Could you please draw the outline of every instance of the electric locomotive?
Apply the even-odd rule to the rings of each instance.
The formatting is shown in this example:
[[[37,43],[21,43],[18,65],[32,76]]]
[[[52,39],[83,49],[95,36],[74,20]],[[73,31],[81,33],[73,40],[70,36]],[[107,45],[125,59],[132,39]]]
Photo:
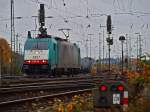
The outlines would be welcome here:
[[[23,73],[25,73],[29,75],[38,74],[47,74],[52,75],[56,74],[59,75],[65,73],[69,74],[71,73],[75,73],[79,72],[80,68],[80,48],[74,43],[69,42],[67,39],[64,39],[50,35],[47,34],[46,30],[47,29],[42,27],[45,25],[43,15],[45,14],[41,14],[42,13],[44,13],[44,6],[42,3],[40,6],[40,24],[42,26],[38,29],[41,33],[36,38],[32,38],[30,32],[28,32],[28,37],[25,43],[24,50],[24,61],[22,69]]]
[[[64,39],[58,38],[60,37],[55,37],[47,35],[44,35],[47,37],[41,37],[39,34],[39,37],[35,38],[31,38],[29,35],[25,44],[24,49],[24,57],[23,72],[27,74],[31,74],[35,73],[38,74],[49,73],[47,74],[54,73],[69,73],[73,72],[75,73],[79,71],[80,69],[80,51],[79,47],[75,44],[71,43]]]

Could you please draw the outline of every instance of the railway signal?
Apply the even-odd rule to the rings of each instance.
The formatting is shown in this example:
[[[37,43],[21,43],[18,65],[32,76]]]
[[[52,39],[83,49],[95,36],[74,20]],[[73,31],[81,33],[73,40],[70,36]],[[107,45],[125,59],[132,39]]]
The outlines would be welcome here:
[[[107,17],[107,28],[108,38],[106,40],[108,44],[108,48],[109,56],[109,72],[110,70],[110,50],[111,52],[110,46],[113,45],[113,38],[110,37],[110,35],[112,31],[112,27],[111,23],[112,25],[111,20],[111,16],[109,14]]]
[[[124,36],[120,36],[119,39],[120,42],[121,40],[122,52],[122,67],[121,72],[122,70],[122,74],[123,76],[123,71],[124,61],[123,48],[123,44],[125,40],[125,37]]]
[[[45,13],[44,4],[40,4],[39,17],[39,23],[41,27],[44,26],[45,26]]]
[[[112,29],[111,24],[111,16],[109,14],[107,17],[107,30],[108,34],[111,34]]]
[[[124,81],[120,80],[113,80],[108,79],[100,81],[96,88],[93,89],[93,94],[94,104],[94,108],[108,108],[112,106],[113,105],[118,107],[118,106],[122,108],[123,110],[123,112],[127,112],[128,102],[128,89],[127,85]]]
[[[39,19],[39,23],[40,27],[39,30],[41,34],[47,34],[47,28],[43,28],[45,25],[45,13],[44,4],[40,4],[39,17],[38,15]]]

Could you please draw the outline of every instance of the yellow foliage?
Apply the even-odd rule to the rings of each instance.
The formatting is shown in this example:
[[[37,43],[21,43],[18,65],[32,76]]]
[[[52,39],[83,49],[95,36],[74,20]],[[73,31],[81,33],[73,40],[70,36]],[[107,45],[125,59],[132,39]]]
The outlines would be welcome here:
[[[92,64],[91,71],[92,72],[94,72],[98,70],[108,70],[109,69],[109,65],[107,64],[94,64],[93,66]],[[119,68],[120,67],[116,64],[111,64],[110,67],[111,70],[118,70]]]
[[[63,105],[59,105],[58,110],[57,112],[64,112],[65,110]]]
[[[92,75],[96,75],[97,73],[97,67],[94,65],[92,66],[90,71]]]
[[[149,69],[150,65],[143,64],[140,69],[142,70],[140,71],[130,71],[126,70],[126,71],[129,81],[130,84],[136,84],[138,80],[138,82],[140,83],[139,81],[141,81],[141,82],[142,83],[146,86],[150,85],[150,67]]]
[[[67,112],[72,112],[74,108],[74,104],[72,102],[68,104],[67,103],[66,109],[67,107]]]
[[[3,61],[3,64],[9,64],[11,61],[11,50],[8,43],[5,39],[1,38],[0,39],[0,55],[3,57],[1,57]]]

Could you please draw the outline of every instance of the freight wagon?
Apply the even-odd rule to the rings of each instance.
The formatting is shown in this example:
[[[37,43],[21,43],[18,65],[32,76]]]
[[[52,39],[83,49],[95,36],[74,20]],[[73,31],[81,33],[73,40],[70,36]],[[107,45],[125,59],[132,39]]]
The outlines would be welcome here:
[[[81,71],[85,73],[86,73],[90,72],[92,65],[96,63],[96,62],[93,58],[89,57],[85,57],[81,59]]]

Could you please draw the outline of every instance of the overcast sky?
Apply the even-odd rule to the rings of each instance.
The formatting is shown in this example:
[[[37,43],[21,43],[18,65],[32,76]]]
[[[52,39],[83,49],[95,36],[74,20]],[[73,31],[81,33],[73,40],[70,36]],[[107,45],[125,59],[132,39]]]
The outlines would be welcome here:
[[[46,18],[46,26],[48,30],[48,34],[58,36],[65,38],[62,32],[58,31],[58,29],[63,28],[71,28],[70,35],[70,41],[78,43],[81,49],[82,57],[86,56],[85,47],[85,40],[90,36],[87,34],[92,34],[92,57],[98,57],[98,41],[99,33],[101,33],[101,42],[102,40],[102,33],[103,29],[104,29],[105,41],[107,38],[106,28],[102,28],[100,30],[100,23],[103,27],[106,25],[107,15],[111,15],[113,28],[112,35],[114,39],[114,44],[115,45],[111,46],[112,50],[111,55],[116,57],[120,56],[121,52],[120,42],[118,40],[119,36],[128,34],[131,38],[131,47],[130,51],[131,55],[136,56],[136,40],[137,34],[134,34],[139,32],[142,36],[142,46],[143,52],[150,52],[150,32],[149,34],[150,28],[150,0],[14,0],[15,8],[15,17],[22,17],[22,19],[15,19],[15,33],[21,35],[19,39],[23,46],[26,39],[27,31],[35,30],[37,24],[38,29],[38,21],[36,17],[36,25],[35,20],[32,16],[37,16],[40,2],[46,4],[45,8],[46,16],[51,16],[54,18]],[[0,36],[6,38],[10,43],[10,0],[0,0]],[[105,57],[107,53],[107,45],[106,40],[105,43]],[[36,32],[32,32],[33,37]]]

